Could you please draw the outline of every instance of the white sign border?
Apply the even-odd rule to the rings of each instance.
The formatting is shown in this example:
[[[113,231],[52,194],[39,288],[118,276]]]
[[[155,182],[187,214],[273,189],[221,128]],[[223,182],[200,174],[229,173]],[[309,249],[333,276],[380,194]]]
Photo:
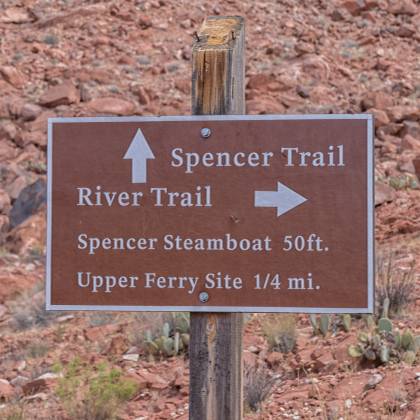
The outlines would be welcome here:
[[[190,312],[226,312],[275,313],[374,313],[374,278],[375,274],[374,239],[374,167],[373,118],[371,114],[310,114],[308,115],[238,115],[184,116],[153,116],[112,117],[108,116],[94,117],[48,118],[47,186],[47,245],[46,268],[46,288],[45,292],[46,304],[46,310],[57,311],[73,310],[78,311],[122,311],[175,312],[179,311]],[[51,257],[52,235],[52,175],[53,124],[58,123],[109,123],[124,122],[199,121],[269,121],[271,120],[367,120],[367,226],[367,260],[368,282],[368,299],[366,307],[358,308],[324,308],[302,307],[254,307],[208,306],[204,304],[195,306],[137,306],[115,305],[51,305]]]

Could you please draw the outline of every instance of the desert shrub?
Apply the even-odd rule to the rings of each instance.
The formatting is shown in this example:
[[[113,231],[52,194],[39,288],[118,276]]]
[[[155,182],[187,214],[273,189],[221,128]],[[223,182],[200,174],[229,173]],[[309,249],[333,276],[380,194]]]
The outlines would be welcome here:
[[[179,333],[183,333],[190,334],[190,320],[188,312],[171,312],[169,313],[164,313],[164,321],[168,323],[170,327],[171,331],[178,331]]]
[[[36,340],[29,345],[26,353],[28,357],[33,358],[38,358],[42,357],[46,355],[50,349],[47,343],[40,341]]]
[[[45,300],[43,290],[43,284],[41,283],[35,286],[31,289],[22,293],[16,301],[11,306],[12,315],[11,324],[12,327],[18,330],[23,330],[40,326],[45,326],[51,323],[57,316],[61,315],[61,313],[57,311],[45,311]]]
[[[245,365],[244,372],[244,401],[246,410],[258,411],[261,407],[262,402],[269,397],[276,380],[272,375],[269,369],[265,366],[249,365]]]
[[[163,312],[139,312],[132,315],[134,319],[130,325],[128,329],[128,336],[131,344],[136,346],[139,348],[143,348],[145,340],[146,331],[151,330],[152,336],[157,334],[157,332],[161,330],[165,320]]]
[[[20,403],[13,403],[4,408],[0,407],[0,418],[1,418],[5,420],[23,420],[25,419],[24,408],[22,404]]]
[[[376,261],[376,298],[378,311],[382,314],[385,299],[389,298],[389,316],[391,317],[400,314],[406,307],[414,295],[415,283],[415,277],[414,262],[407,269],[403,269],[397,266],[396,261],[396,252],[390,251],[388,252],[379,252]]]
[[[115,314],[111,312],[93,312],[89,314],[89,322],[90,326],[98,326],[107,325],[113,323],[116,319],[118,315]]]
[[[95,366],[83,364],[76,358],[64,368],[60,366],[55,367],[55,371],[62,371],[63,375],[59,382],[56,392],[62,403],[64,408],[71,419],[84,420],[109,420],[116,419],[118,409],[122,402],[126,401],[133,397],[137,390],[137,385],[132,381],[123,378],[121,372],[102,364]]]
[[[293,314],[272,314],[265,317],[262,322],[262,328],[269,347],[269,351],[278,351],[283,353],[287,353],[293,350],[296,344],[296,316]]]
[[[53,34],[48,34],[43,37],[43,41],[45,44],[52,45],[57,45],[59,44],[59,40],[57,36]]]

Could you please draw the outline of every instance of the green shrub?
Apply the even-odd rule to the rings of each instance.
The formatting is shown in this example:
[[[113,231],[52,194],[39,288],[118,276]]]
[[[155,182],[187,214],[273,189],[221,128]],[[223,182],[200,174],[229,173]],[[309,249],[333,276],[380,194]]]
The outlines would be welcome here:
[[[76,358],[64,368],[56,365],[55,370],[63,372],[63,376],[60,380],[56,392],[62,403],[64,408],[71,419],[86,420],[111,420],[116,418],[117,412],[121,403],[128,400],[133,397],[137,390],[136,384],[132,381],[123,378],[120,371],[109,367],[105,364],[99,364],[93,367],[87,364],[83,364]]]

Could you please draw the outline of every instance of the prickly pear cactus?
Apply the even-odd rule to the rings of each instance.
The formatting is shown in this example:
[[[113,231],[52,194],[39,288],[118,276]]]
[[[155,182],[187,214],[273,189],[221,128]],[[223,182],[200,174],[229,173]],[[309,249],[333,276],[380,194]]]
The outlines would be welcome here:
[[[185,333],[189,333],[190,329],[190,322],[188,314],[183,312],[179,312],[181,313],[176,313],[175,318],[175,326],[176,330],[180,332],[181,334]]]
[[[409,351],[404,352],[402,356],[402,361],[407,364],[412,365],[413,365],[416,360],[416,353],[413,351],[409,350]]]
[[[330,324],[330,315],[326,314],[322,314],[320,318],[319,329],[324,337],[327,335]]]
[[[351,328],[351,321],[352,323],[351,315],[349,314],[343,314],[341,317],[343,327],[346,332],[349,332]]]
[[[174,351],[175,355],[179,354],[181,348],[182,342],[180,339],[180,335],[179,332],[176,332],[174,338]]]
[[[379,357],[382,363],[386,364],[387,363],[390,361],[390,349],[385,345],[380,346]]]
[[[163,335],[164,337],[169,338],[170,332],[170,326],[168,322],[165,322],[162,329],[163,331]]]
[[[382,318],[388,318],[389,312],[390,302],[389,298],[385,298],[382,305]]]
[[[313,333],[314,335],[318,334],[319,327],[318,326],[318,322],[317,318],[315,314],[310,314],[309,317],[310,322],[313,329]]]
[[[379,332],[386,332],[391,333],[392,331],[392,322],[387,318],[381,318],[378,322],[378,328]]]
[[[182,334],[181,335],[181,339],[185,347],[188,347],[190,342],[190,335],[186,333]]]
[[[187,313],[173,313],[168,316],[168,321],[163,324],[161,332],[156,337],[150,329],[145,332],[145,336],[143,349],[148,358],[152,361],[157,357],[170,357],[178,355],[184,351],[188,351],[189,341],[189,318]],[[184,333],[181,331],[188,331]]]
[[[408,331],[404,331],[402,335],[401,336],[401,347],[405,350],[412,350],[412,352],[415,348],[415,340],[412,334]]]
[[[351,357],[358,358],[362,356],[363,356],[363,352],[359,346],[357,345],[350,345],[348,349],[348,353]]]
[[[373,330],[376,326],[375,321],[372,315],[368,315],[364,318],[366,325],[366,326],[368,329],[369,330]]]
[[[386,364],[390,362],[404,362],[408,364],[414,364],[417,358],[418,346],[420,342],[420,337],[415,337],[408,329],[401,334],[398,330],[393,331],[392,322],[387,318],[381,318],[378,322],[377,328],[367,333],[362,331],[358,337],[358,343],[354,345],[349,346],[348,351],[350,356],[367,360],[380,364]]]

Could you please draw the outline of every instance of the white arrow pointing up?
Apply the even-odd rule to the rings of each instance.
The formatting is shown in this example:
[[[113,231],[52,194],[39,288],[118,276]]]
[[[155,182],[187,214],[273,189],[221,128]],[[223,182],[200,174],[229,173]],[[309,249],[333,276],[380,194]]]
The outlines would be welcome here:
[[[277,217],[282,215],[301,204],[308,200],[307,199],[281,183],[277,181],[277,191],[255,191],[255,207],[277,207]]]
[[[147,159],[156,159],[146,140],[141,130],[142,129],[138,129],[123,159],[132,159],[132,183],[146,183],[147,179]]]

